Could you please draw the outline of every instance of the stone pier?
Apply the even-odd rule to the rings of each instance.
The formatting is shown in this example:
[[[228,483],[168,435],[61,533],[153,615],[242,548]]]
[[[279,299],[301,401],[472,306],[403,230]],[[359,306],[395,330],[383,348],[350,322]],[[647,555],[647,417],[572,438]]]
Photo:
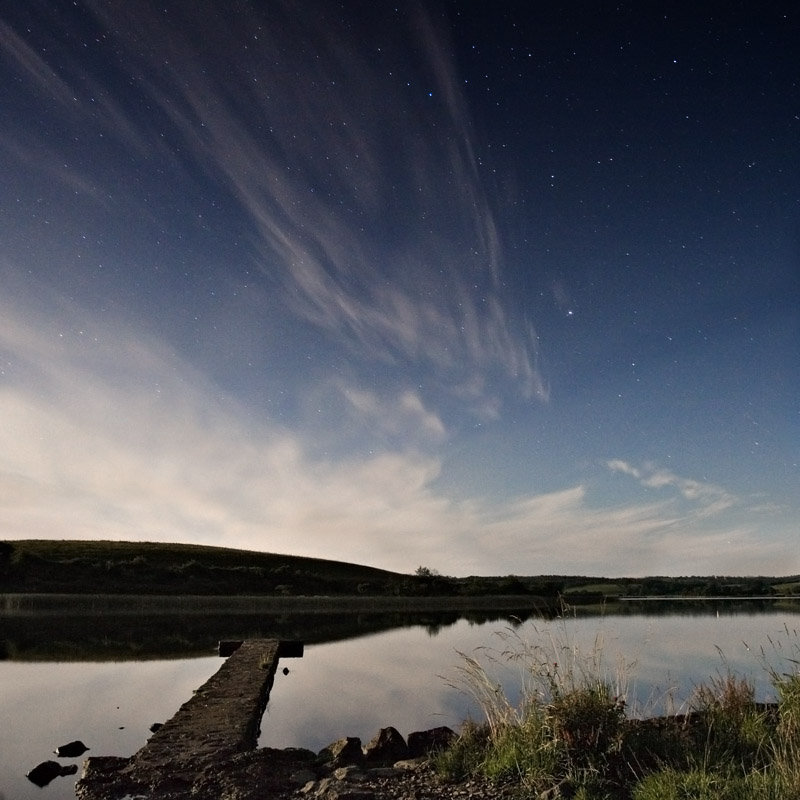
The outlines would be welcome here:
[[[130,758],[96,757],[87,759],[83,774],[76,788],[76,796],[82,800],[117,800],[126,796],[166,799],[188,797],[197,783],[210,771],[218,770],[237,755],[255,749],[260,731],[260,722],[267,704],[279,658],[302,657],[303,647],[301,643],[266,640],[248,640],[241,643],[220,643],[220,653],[232,652],[217,672],[193,694],[171,719],[158,729],[138,752]]]

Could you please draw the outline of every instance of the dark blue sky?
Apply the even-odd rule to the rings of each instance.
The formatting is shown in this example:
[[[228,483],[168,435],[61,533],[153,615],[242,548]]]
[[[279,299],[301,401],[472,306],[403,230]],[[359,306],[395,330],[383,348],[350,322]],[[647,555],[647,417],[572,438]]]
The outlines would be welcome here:
[[[800,434],[800,95],[795,51],[800,27],[794,4],[541,4],[249,2],[31,2],[0,13],[0,155],[4,183],[0,199],[0,410],[3,416],[0,510],[4,536],[177,540],[339,558],[408,571],[423,563],[446,573],[744,574],[800,572],[796,551]]]

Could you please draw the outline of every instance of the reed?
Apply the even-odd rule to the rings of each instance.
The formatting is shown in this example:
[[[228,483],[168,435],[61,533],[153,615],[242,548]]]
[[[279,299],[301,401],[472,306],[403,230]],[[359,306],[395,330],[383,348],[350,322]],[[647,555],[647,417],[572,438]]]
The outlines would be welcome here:
[[[726,671],[697,687],[683,706],[687,713],[647,718],[645,709],[628,708],[628,691],[635,662],[607,665],[602,634],[598,634],[588,652],[580,647],[565,620],[560,625],[532,626],[528,637],[513,627],[497,633],[501,646],[463,654],[449,685],[471,697],[480,711],[480,719],[468,721],[451,747],[437,756],[435,766],[445,780],[460,780],[477,775],[517,786],[523,796],[551,800],[557,798],[659,800],[798,800],[800,792],[800,644],[794,631],[785,630],[785,641],[772,643],[773,652],[759,655],[775,690],[776,703],[757,703],[753,681]],[[505,690],[509,669],[519,676],[518,690],[510,697]]]
[[[615,664],[613,668],[606,664],[602,635],[598,634],[587,652],[570,633],[565,616],[553,624],[532,625],[532,637],[523,637],[518,629],[510,628],[498,632],[499,648],[484,647],[471,654],[460,653],[461,661],[449,685],[472,698],[481,713],[482,721],[467,724],[451,749],[437,756],[437,768],[447,778],[460,779],[477,774],[504,781],[514,781],[529,793],[556,792],[553,797],[574,795],[578,791],[598,796],[613,789],[615,766],[622,748],[628,676],[633,665]],[[509,699],[497,674],[510,671],[519,675],[519,697]]]

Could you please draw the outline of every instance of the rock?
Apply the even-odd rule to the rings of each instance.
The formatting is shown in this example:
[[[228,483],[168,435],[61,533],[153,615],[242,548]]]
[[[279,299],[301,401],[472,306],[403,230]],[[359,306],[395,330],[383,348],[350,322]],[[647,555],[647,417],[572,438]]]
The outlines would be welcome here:
[[[429,762],[426,757],[417,757],[415,758],[399,760],[392,765],[396,769],[403,770],[407,772],[412,772],[420,769]]]
[[[367,761],[373,763],[390,764],[408,757],[409,753],[408,744],[394,727],[387,727],[380,730],[364,748],[364,754]]]
[[[149,732],[154,733],[163,727],[163,723],[157,722],[153,722],[149,727]]]
[[[62,745],[56,748],[55,753],[57,756],[70,758],[79,756],[90,749],[80,740],[76,740],[64,745]]]
[[[316,774],[310,770],[306,769],[302,769],[292,774],[291,774],[289,779],[291,783],[297,786],[303,786],[304,790],[307,785],[316,781]]]
[[[333,778],[327,777],[317,783],[314,788],[314,795],[320,797],[325,795],[329,792],[334,790],[339,786],[340,782]]]
[[[83,767],[83,778],[87,778],[91,781],[101,781],[107,779],[112,779],[123,769],[129,766],[131,760],[125,757],[111,756],[96,756],[87,758]]]
[[[324,796],[324,800],[375,800],[375,794],[371,791],[353,787],[347,785],[343,785],[329,792]]]
[[[333,777],[329,777],[322,780],[317,783],[305,786],[301,791],[305,794],[314,796],[323,800],[371,800],[373,793],[367,790],[363,790],[352,786],[345,781]]]
[[[313,796],[322,800],[374,800],[375,794],[371,791],[357,788],[340,781],[330,778],[326,778],[314,786]]]
[[[393,767],[375,767],[368,770],[366,774],[368,779],[376,779],[397,778],[408,773],[404,770]]]
[[[49,760],[39,764],[27,773],[26,776],[30,781],[40,787],[48,785],[54,778],[78,773],[76,764],[63,766],[57,762]]]
[[[361,740],[357,737],[345,737],[330,744],[319,753],[319,759],[324,762],[328,762],[332,768],[354,764],[360,764],[364,761],[364,756],[361,745]]]
[[[282,749],[280,752],[287,758],[301,761],[314,762],[317,758],[317,754],[310,750],[304,748],[294,747],[288,747]]]
[[[338,768],[333,772],[333,777],[339,781],[352,782],[360,782],[365,780],[365,776],[358,766],[352,765]]]
[[[409,755],[413,758],[430,755],[428,754],[446,749],[453,741],[456,737],[455,732],[445,725],[425,731],[420,731],[409,734],[408,739],[408,745]]]

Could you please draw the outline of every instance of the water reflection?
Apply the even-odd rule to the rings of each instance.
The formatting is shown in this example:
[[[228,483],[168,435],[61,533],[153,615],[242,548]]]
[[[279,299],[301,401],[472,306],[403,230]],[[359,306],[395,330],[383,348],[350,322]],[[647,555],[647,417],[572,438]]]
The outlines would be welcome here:
[[[136,662],[55,662],[39,663],[6,661],[0,664],[0,720],[0,791],[10,800],[64,800],[75,795],[73,789],[76,778],[57,778],[46,787],[40,788],[27,781],[24,774],[41,762],[52,758],[60,763],[82,765],[84,758],[57,759],[53,752],[58,746],[76,739],[82,739],[91,749],[86,755],[130,755],[145,743],[151,723],[169,718],[177,709],[219,666],[219,658],[208,657],[185,660]]]
[[[797,637],[791,626],[797,624],[798,614],[789,614],[683,615],[579,617],[561,621],[530,622],[509,631],[492,625],[474,626],[464,621],[441,631],[434,642],[421,636],[419,630],[399,630],[354,641],[306,648],[306,655],[276,687],[262,729],[263,746],[300,746],[316,750],[342,734],[368,739],[381,727],[392,724],[404,734],[441,724],[456,725],[468,716],[480,719],[481,713],[470,698],[448,686],[458,680],[459,653],[479,653],[491,676],[504,687],[511,702],[517,702],[525,677],[522,662],[506,660],[501,653],[509,648],[540,645],[560,660],[568,650],[578,668],[601,669],[628,696],[629,706],[642,716],[683,710],[695,687],[729,671],[754,678],[758,700],[769,700],[773,694],[760,649],[774,666],[797,656]],[[769,642],[782,642],[784,653],[772,647]]]
[[[649,714],[680,707],[695,686],[728,669],[754,678],[759,699],[768,699],[771,689],[761,653],[780,669],[780,659],[797,658],[798,608],[722,604],[672,606],[672,614],[654,605],[607,607],[604,613],[547,621],[537,616],[527,621],[495,611],[463,617],[457,612],[390,612],[345,614],[195,614],[59,616],[53,613],[0,615],[7,657],[0,665],[0,795],[17,800],[67,800],[75,780],[60,777],[42,790],[27,781],[23,775],[63,743],[80,738],[92,749],[87,755],[130,755],[145,742],[151,723],[166,720],[221,664],[216,656],[207,656],[217,640],[265,636],[306,640],[305,657],[284,662],[289,672],[279,670],[262,727],[262,746],[302,746],[317,750],[343,734],[368,739],[381,727],[392,724],[404,733],[444,724],[452,726],[480,713],[470,699],[447,685],[457,677],[459,654],[488,646],[498,652],[516,638],[535,646],[562,641],[588,659],[602,653],[605,669],[630,683],[629,699]],[[491,667],[513,701],[524,679],[517,664],[492,663]]]
[[[38,601],[18,595],[15,602],[0,603],[0,657],[13,660],[146,659],[209,655],[219,640],[240,640],[250,638],[270,638],[302,641],[311,644],[356,638],[373,633],[405,627],[424,626],[432,636],[463,618],[476,625],[491,623],[510,624],[533,617],[540,617],[543,612],[533,607],[446,609],[405,608],[401,605],[353,610],[352,604],[339,605],[334,601],[312,607],[307,603],[266,603],[257,598],[230,598],[223,608],[208,606],[208,598],[126,598],[127,605],[120,604],[120,599],[108,596],[80,602],[67,597],[60,606],[43,597]]]

